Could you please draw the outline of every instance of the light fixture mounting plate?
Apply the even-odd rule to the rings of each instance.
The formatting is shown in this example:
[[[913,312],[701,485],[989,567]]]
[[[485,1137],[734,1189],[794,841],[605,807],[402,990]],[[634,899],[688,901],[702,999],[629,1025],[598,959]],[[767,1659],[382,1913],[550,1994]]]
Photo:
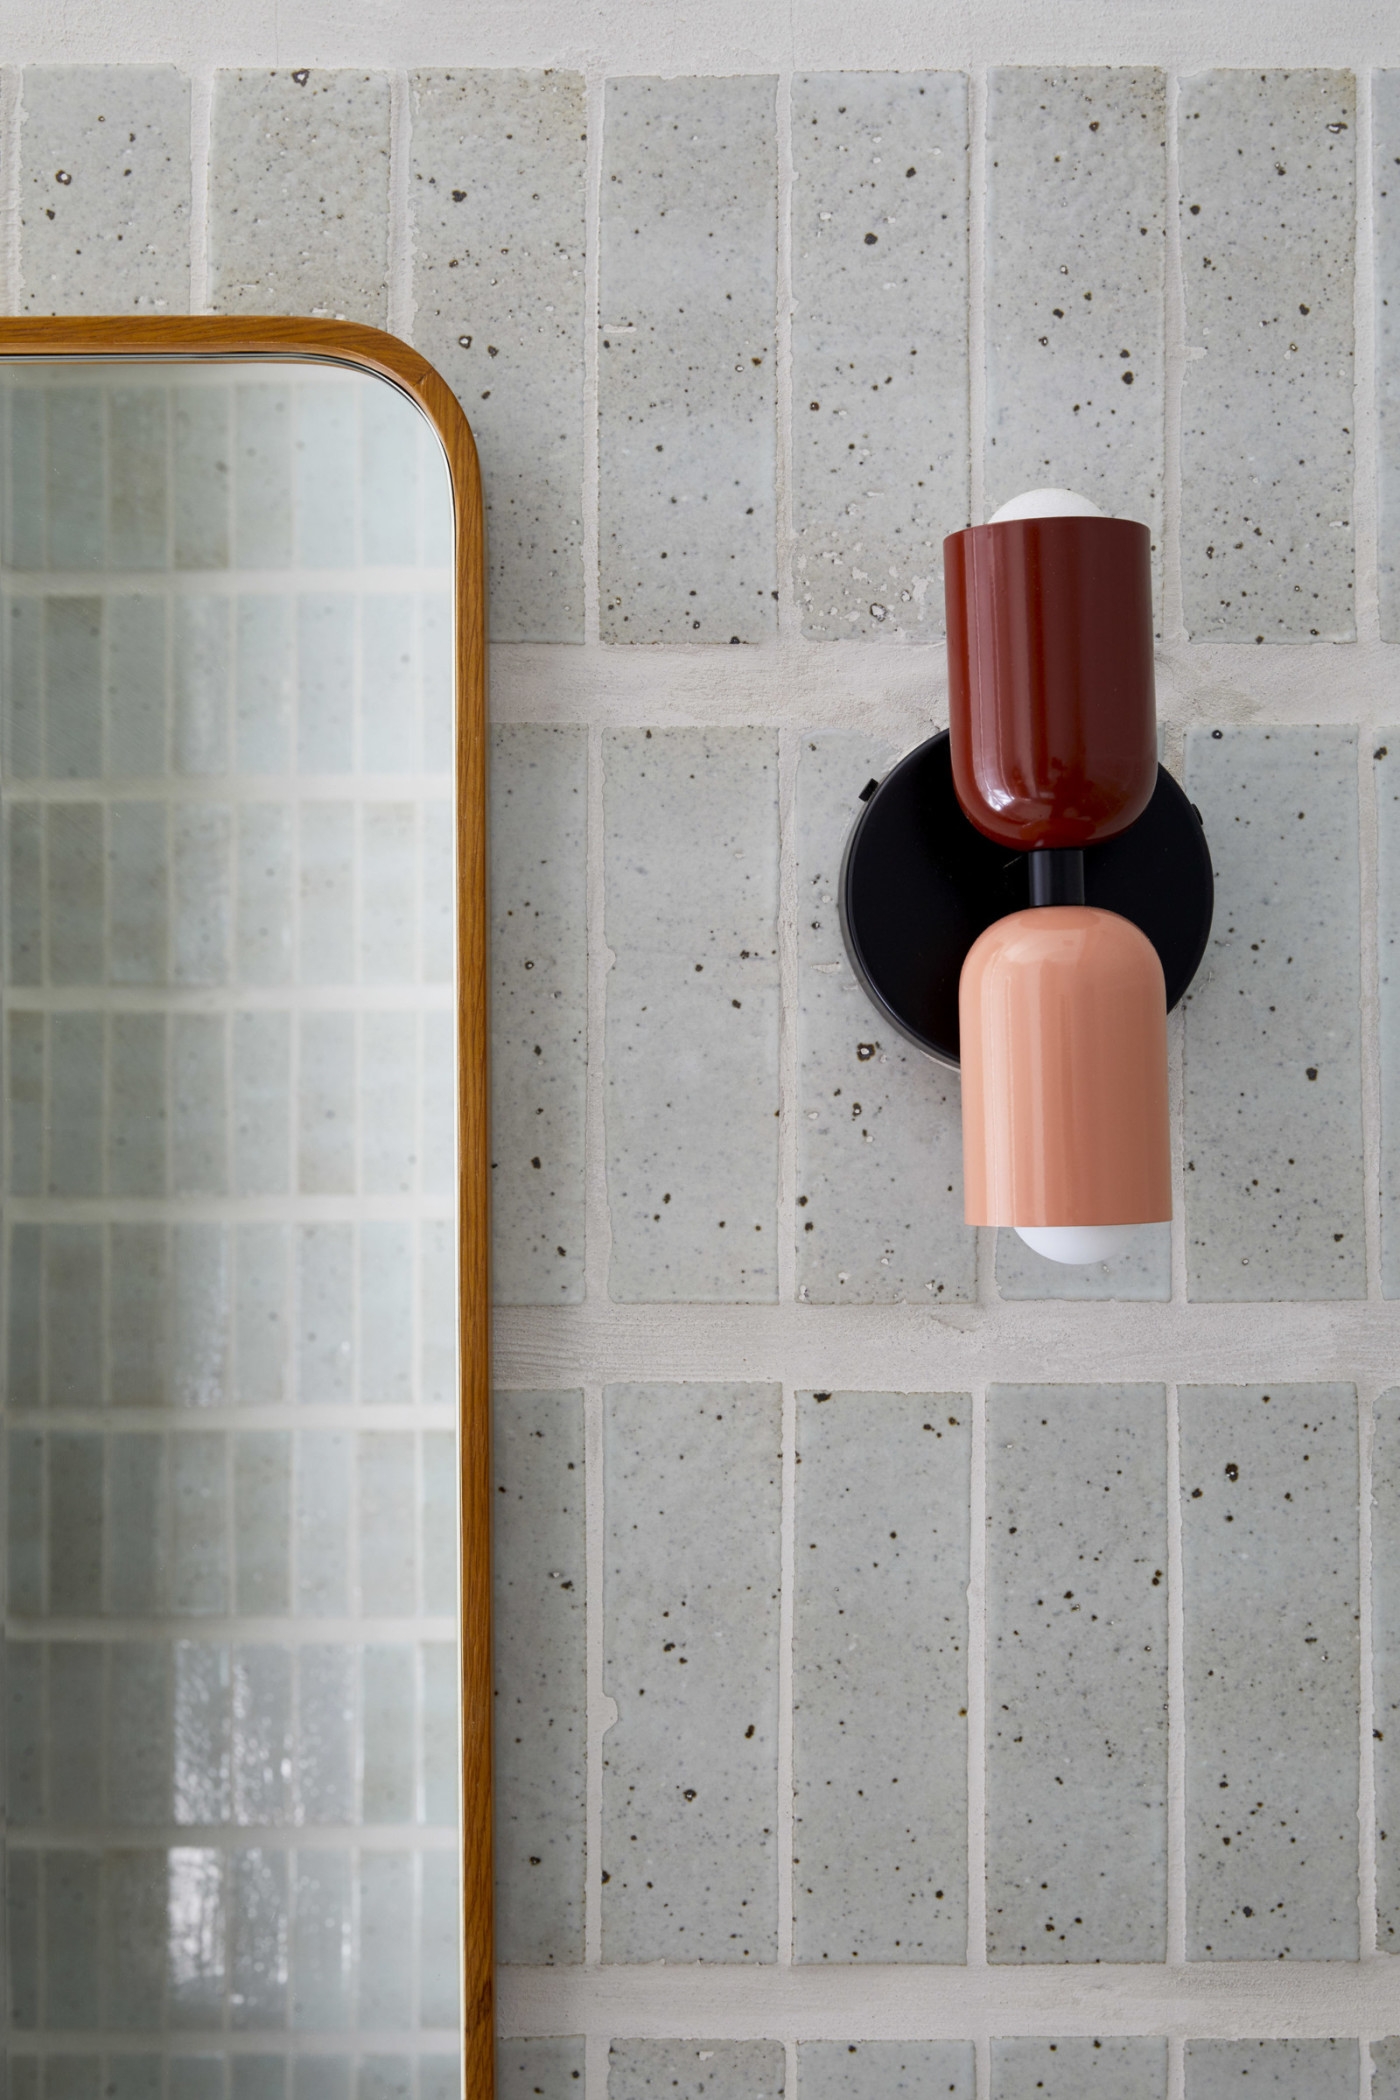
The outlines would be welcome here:
[[[875,1007],[898,1033],[944,1065],[959,1063],[958,985],[965,954],[988,924],[1029,906],[1029,857],[988,840],[965,816],[954,790],[948,732],[942,731],[905,755],[870,793],[848,837],[838,891],[842,932],[852,968]],[[1147,808],[1127,831],[1084,852],[1085,902],[1127,917],[1151,940],[1163,964],[1168,1010],[1177,1004],[1194,978],[1208,942],[1213,910],[1213,867],[1199,814],[1178,783],[1159,766],[1156,789]]]

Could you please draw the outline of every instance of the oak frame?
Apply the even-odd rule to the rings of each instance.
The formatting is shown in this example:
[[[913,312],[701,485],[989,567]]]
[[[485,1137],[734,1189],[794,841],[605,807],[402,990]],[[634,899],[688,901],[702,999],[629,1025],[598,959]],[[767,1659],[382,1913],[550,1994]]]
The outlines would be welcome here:
[[[467,418],[443,378],[415,349],[385,332],[360,324],[296,318],[82,316],[0,319],[0,357],[317,361],[350,366],[387,380],[414,401],[436,430],[446,456],[454,503],[455,833],[456,837],[458,1082],[460,1709],[461,1753],[461,1986],[463,2100],[494,2100],[494,2013],[490,1487],[490,1226],[486,877],[486,612],[484,519],[477,452]]]

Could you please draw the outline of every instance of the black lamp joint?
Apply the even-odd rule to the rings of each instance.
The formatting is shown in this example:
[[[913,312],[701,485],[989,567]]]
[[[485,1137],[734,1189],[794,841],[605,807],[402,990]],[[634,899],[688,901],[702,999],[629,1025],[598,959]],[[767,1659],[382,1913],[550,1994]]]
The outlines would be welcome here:
[[[1084,856],[1081,848],[1044,848],[1031,850],[1028,857],[1030,902],[1033,907],[1059,905],[1082,905],[1085,901]]]

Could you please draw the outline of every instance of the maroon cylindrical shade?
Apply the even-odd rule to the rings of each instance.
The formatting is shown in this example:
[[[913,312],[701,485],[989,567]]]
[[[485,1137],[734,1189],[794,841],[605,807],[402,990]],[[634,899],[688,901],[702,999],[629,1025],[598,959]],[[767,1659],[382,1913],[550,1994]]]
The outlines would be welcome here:
[[[944,540],[950,703],[950,743],[955,789],[968,818],[988,837],[1021,850],[1080,847],[1114,836],[1136,821],[1153,793],[1157,770],[1149,529],[1130,520],[1075,516],[1015,519],[963,529]]]

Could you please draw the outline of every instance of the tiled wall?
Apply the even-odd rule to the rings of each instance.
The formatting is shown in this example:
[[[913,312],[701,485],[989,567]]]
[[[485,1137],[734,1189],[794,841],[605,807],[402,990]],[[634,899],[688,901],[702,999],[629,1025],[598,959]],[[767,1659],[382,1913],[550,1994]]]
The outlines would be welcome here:
[[[443,462],[417,412],[385,385],[302,368],[279,373],[42,368],[6,375],[4,625],[7,1500],[6,1787],[9,2077],[16,2095],[348,2100],[349,2090],[447,2100],[458,2084],[456,1409],[452,1162],[451,530]]]
[[[1395,1986],[1400,1440],[1396,1131],[1400,1131],[1395,643],[1400,640],[1400,71],[1340,69],[1332,20],[1295,24],[1291,72],[1148,30],[1120,65],[974,67],[891,35],[885,70],[670,61],[510,72],[406,47],[418,70],[334,69],[24,73],[15,310],[152,307],[344,312],[416,339],[459,391],[483,451],[491,525],[494,857],[502,2094],[873,2100],[895,2092],[1206,2100],[1259,2086],[1301,2100],[1400,2092]],[[1173,1029],[1176,1220],[1108,1268],[1066,1272],[961,1223],[957,1082],[885,1037],[845,967],[834,905],[841,851],[863,784],[944,719],[942,535],[1043,482],[1075,486],[1154,529],[1164,757],[1203,812],[1217,864],[1218,915],[1207,963]]]

